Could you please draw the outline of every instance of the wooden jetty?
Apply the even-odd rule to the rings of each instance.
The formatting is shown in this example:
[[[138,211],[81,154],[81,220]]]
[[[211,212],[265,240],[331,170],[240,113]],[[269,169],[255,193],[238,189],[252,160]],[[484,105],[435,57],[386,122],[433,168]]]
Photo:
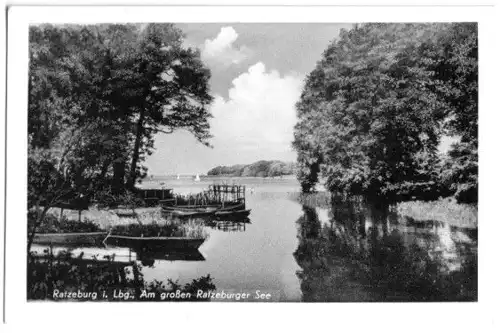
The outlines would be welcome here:
[[[228,185],[224,184],[220,185],[217,184],[209,185],[208,194],[216,201],[220,203],[224,208],[224,203],[242,201],[244,204],[245,202],[246,185]]]
[[[233,216],[240,217],[247,217],[251,211],[246,209],[245,195],[246,189],[244,185],[215,185],[209,185],[209,189],[195,195],[181,196],[183,195],[174,196],[171,199],[159,200],[162,207],[162,212],[170,216],[181,217],[216,217],[218,214],[221,217],[229,217]]]
[[[100,246],[108,234],[105,230],[100,232],[94,232],[72,233],[39,233],[35,234],[33,241],[34,244],[47,245],[67,245],[76,246],[93,245]]]
[[[160,205],[166,208],[170,208],[175,207],[179,209],[195,210],[199,208],[215,208],[218,210],[231,207],[231,209],[236,208],[240,210],[245,209],[246,204],[245,197],[246,187],[243,185],[217,185],[209,185],[209,189],[193,195],[174,195],[170,198],[159,201]]]

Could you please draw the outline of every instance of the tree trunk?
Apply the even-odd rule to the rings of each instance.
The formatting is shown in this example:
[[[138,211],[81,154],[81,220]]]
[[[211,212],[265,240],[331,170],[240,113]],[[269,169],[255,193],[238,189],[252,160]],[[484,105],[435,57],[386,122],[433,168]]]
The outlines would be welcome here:
[[[33,242],[36,231],[36,230],[43,220],[46,214],[51,207],[49,206],[45,206],[42,212],[40,213],[39,209],[39,205],[37,203],[36,208],[38,213],[39,213],[36,221],[33,227],[29,236],[27,248],[28,254],[30,254],[31,247]]]
[[[137,125],[136,135],[133,154],[130,171],[129,177],[127,183],[127,189],[131,189],[135,186],[135,182],[137,177],[137,172],[136,172],[139,155],[143,133],[143,126],[145,114],[145,110],[141,108],[140,116],[138,120]]]
[[[125,171],[125,162],[114,162],[113,165],[113,182],[112,186],[113,194],[117,195],[121,193],[123,189],[124,185]]]

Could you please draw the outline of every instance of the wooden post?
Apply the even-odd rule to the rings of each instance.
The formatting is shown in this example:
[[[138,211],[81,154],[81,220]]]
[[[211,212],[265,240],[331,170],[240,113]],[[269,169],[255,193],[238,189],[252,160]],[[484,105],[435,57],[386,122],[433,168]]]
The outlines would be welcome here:
[[[79,217],[78,218],[79,222],[81,222],[81,210],[79,210],[78,213],[79,213]]]
[[[62,221],[63,216],[63,212],[64,208],[61,207],[60,213],[60,217],[59,221]]]

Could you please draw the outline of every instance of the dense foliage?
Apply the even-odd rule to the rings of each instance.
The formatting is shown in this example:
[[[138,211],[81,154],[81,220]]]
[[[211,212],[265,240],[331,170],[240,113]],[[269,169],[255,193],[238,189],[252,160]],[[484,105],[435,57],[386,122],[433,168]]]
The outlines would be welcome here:
[[[39,213],[39,223],[50,207],[77,199],[98,197],[103,193],[111,193],[116,196],[121,195],[126,189],[133,190],[136,180],[144,176],[146,171],[142,164],[146,156],[152,153],[155,134],[161,132],[170,133],[176,129],[183,128],[191,132],[201,142],[207,145],[210,137],[208,120],[210,116],[208,109],[212,99],[208,92],[209,70],[201,63],[199,51],[184,47],[182,32],[170,24],[130,24],[124,25],[103,24],[88,26],[64,25],[60,26],[42,25],[30,27],[30,49],[28,128],[29,139],[28,156],[28,207],[45,207]]]
[[[210,176],[221,176],[244,177],[274,177],[286,175],[291,175],[295,173],[295,163],[288,163],[280,161],[268,161],[262,160],[251,164],[245,165],[241,164],[230,166],[219,166],[209,170],[207,174]]]
[[[204,145],[209,143],[208,107],[212,99],[208,92],[209,70],[203,66],[198,51],[182,47],[182,32],[168,24],[150,24],[144,25],[50,26],[33,26],[30,32],[29,138],[30,184],[33,202],[40,193],[54,192],[52,187],[65,187],[79,193],[91,186],[96,191],[95,179],[108,179],[118,191],[126,186],[133,189],[136,179],[142,175],[140,163],[153,149],[153,135],[159,132],[170,132],[178,128],[189,129]]]
[[[304,192],[313,190],[320,174],[326,178],[326,185],[331,192],[352,195],[360,195],[390,202],[419,198],[427,200],[454,193],[461,199],[460,193],[466,192],[467,202],[477,201],[477,24],[363,24],[341,33],[339,39],[331,43],[309,76],[297,106],[299,120],[295,128],[294,147],[298,153],[298,177]],[[460,141],[450,151],[446,159],[440,158],[437,148],[443,135],[460,137]]]

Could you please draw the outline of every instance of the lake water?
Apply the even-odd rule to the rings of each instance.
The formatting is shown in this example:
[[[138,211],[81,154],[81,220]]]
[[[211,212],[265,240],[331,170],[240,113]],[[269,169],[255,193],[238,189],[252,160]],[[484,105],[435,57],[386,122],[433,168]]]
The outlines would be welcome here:
[[[438,301],[477,300],[477,230],[463,229],[450,226],[444,221],[418,221],[381,212],[374,208],[356,204],[337,204],[332,208],[304,206],[297,199],[300,186],[295,179],[236,178],[232,179],[204,178],[198,183],[190,179],[157,178],[150,182],[144,182],[144,187],[156,186],[160,183],[178,193],[196,193],[207,189],[209,184],[224,182],[247,185],[246,206],[251,210],[250,223],[229,223],[207,226],[209,237],[199,249],[199,255],[192,257],[173,256],[154,260],[152,267],[144,266],[142,270],[147,281],[173,279],[183,284],[209,274],[212,278],[218,292],[233,293],[270,293],[270,301],[280,302],[369,301]],[[136,255],[129,250],[128,255]],[[127,256],[123,251],[120,255]]]

